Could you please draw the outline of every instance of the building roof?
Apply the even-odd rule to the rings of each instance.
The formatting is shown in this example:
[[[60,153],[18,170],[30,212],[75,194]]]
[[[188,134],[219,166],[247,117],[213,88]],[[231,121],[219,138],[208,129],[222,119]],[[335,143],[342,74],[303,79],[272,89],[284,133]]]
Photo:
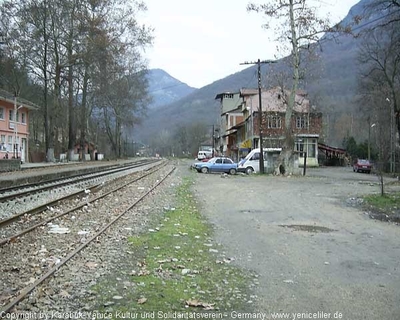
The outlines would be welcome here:
[[[242,96],[247,95],[254,95],[258,94],[258,89],[242,88],[240,91],[240,93]],[[266,91],[264,88],[262,91]]]
[[[259,93],[258,88],[242,88],[240,91],[240,95],[242,96],[251,95],[256,95]],[[264,88],[260,91],[264,92],[277,91],[277,90],[282,91],[281,87],[277,86],[278,87],[270,88],[268,89]],[[296,93],[296,94],[304,97],[308,95],[308,94],[305,90],[299,89],[298,89]],[[289,92],[286,88],[285,91],[285,92]]]
[[[262,110],[272,112],[286,112],[287,106],[287,99],[290,93],[287,89],[282,91],[281,87],[275,87],[270,89],[262,89],[261,96]],[[250,107],[253,111],[259,109],[259,101],[258,90],[254,89],[241,89],[240,95],[244,98],[246,105]],[[310,112],[310,103],[306,96],[305,91],[298,90],[295,97],[295,103],[293,107],[293,112],[306,113]]]
[[[21,105],[26,108],[32,110],[37,110],[41,107],[29,101],[19,97],[16,98],[16,103],[17,105]],[[0,100],[1,100],[14,104],[15,102],[15,98],[14,94],[12,94],[4,90],[0,89]]]
[[[215,98],[215,100],[219,100],[226,94],[234,94],[232,95],[237,94],[241,93],[239,92],[233,92],[225,91],[227,92],[218,93]]]

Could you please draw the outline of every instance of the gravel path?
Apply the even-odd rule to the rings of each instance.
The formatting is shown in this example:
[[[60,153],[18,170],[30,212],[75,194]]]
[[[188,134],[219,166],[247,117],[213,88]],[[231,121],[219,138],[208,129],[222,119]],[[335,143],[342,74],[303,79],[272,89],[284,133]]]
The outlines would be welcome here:
[[[256,311],[266,312],[268,317],[273,312],[302,313],[304,317],[316,312],[316,319],[339,318],[352,320],[363,319],[400,319],[400,227],[396,224],[372,220],[357,204],[357,197],[364,194],[380,192],[377,176],[351,172],[351,168],[322,168],[308,171],[306,177],[268,177],[235,175],[224,178],[217,174],[198,174],[193,190],[197,196],[205,216],[215,225],[217,241],[224,245],[240,267],[252,270],[259,274],[258,298]]]
[[[241,268],[257,273],[257,288],[251,287],[257,297],[253,300],[254,312],[266,313],[246,319],[272,319],[273,312],[283,312],[292,314],[287,319],[353,319],[400,319],[400,277],[399,264],[400,252],[400,227],[395,224],[373,220],[360,209],[358,197],[364,194],[379,192],[377,176],[353,173],[350,168],[328,168],[309,170],[306,177],[287,178],[268,176],[263,177],[239,175],[199,174],[189,170],[190,161],[180,161],[171,164],[165,168],[164,173],[177,164],[177,170],[152,195],[118,223],[88,249],[69,263],[39,289],[34,291],[16,310],[34,312],[52,312],[110,310],[118,307],[120,301],[131,301],[137,284],[132,282],[132,270],[137,268],[137,261],[127,241],[128,237],[149,230],[149,221],[174,206],[173,199],[175,190],[185,176],[195,176],[195,182],[192,188],[204,217],[215,226],[215,241],[223,246],[227,255],[234,258],[234,263]],[[139,190],[137,185],[118,196],[120,204],[126,201]],[[91,289],[108,278],[107,292],[99,296]],[[159,176],[140,184],[140,189],[154,185]],[[236,319],[245,315],[233,311],[225,319]]]
[[[51,226],[47,226],[26,235],[19,239],[16,243],[12,243],[0,248],[0,255],[2,259],[0,282],[0,307],[4,306],[19,290],[32,283],[49,269],[61,261],[74,248],[85,242],[104,225],[109,222],[143,195],[173,168],[170,164],[155,173],[139,181],[133,183],[116,194],[110,195],[81,210],[76,213],[60,218],[54,222],[67,229],[67,233],[56,234],[50,233]],[[136,233],[145,226],[149,209],[148,201],[153,201],[153,210],[160,210],[155,199],[145,201],[133,209],[107,231],[86,249],[63,268],[44,285],[33,291],[29,298],[23,301],[14,311],[36,312],[93,310],[98,306],[95,301],[89,307],[83,304],[83,298],[87,301],[92,301],[90,287],[96,284],[96,279],[110,274],[126,256],[129,246],[126,239],[131,235]],[[163,190],[162,186],[154,195]],[[125,245],[125,251],[120,243]]]

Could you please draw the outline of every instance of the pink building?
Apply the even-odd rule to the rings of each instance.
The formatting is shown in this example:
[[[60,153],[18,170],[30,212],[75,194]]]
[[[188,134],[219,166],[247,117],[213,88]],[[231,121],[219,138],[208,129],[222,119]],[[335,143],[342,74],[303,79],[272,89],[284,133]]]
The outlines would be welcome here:
[[[29,125],[29,111],[38,109],[39,107],[32,103],[23,99],[14,97],[13,94],[0,90],[0,159],[7,159],[18,158],[24,162],[28,162],[28,147]]]

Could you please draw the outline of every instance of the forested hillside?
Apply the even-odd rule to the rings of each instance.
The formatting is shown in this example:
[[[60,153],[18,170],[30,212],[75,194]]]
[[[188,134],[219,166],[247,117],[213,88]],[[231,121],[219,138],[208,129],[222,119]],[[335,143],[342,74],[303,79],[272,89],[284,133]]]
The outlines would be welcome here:
[[[323,38],[315,51],[315,55],[309,63],[308,71],[302,84],[302,88],[308,91],[311,101],[324,113],[326,128],[324,139],[326,143],[339,146],[345,135],[366,135],[359,116],[355,120],[354,115],[359,113],[354,99],[357,92],[358,67],[357,58],[359,47],[364,38],[346,34],[337,34],[334,39]],[[228,91],[236,91],[244,87],[256,87],[256,65],[241,71],[216,81],[169,105],[155,111],[149,112],[146,120],[135,134],[145,140],[161,131],[171,131],[177,126],[182,126],[200,122],[209,125],[219,123],[219,111],[218,104],[214,99],[217,93]],[[263,87],[272,87],[282,82],[276,74],[281,74],[283,70],[287,70],[286,59],[280,59],[276,65],[262,65]],[[340,23],[345,24],[353,23],[354,17],[364,15],[364,6],[369,4],[372,0],[363,0],[353,7],[345,19]],[[363,25],[369,25],[371,17],[362,19],[359,25],[355,27],[357,33],[364,29]],[[169,120],[167,124],[163,121],[167,116]],[[262,45],[259,54],[262,58]]]
[[[152,97],[152,101],[149,107],[154,108],[170,104],[188,95],[196,90],[196,89],[189,86],[173,77],[163,70],[159,69],[150,69],[147,74],[147,77],[149,84],[148,90],[151,97]]]

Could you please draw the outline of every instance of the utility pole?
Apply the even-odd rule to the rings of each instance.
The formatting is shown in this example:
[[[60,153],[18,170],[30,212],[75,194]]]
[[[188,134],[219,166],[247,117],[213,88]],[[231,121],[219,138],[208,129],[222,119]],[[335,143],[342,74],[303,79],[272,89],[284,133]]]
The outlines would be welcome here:
[[[212,158],[214,158],[215,141],[215,137],[214,135],[215,129],[213,124],[212,126]]]
[[[262,123],[262,96],[261,91],[262,93],[261,86],[261,64],[266,64],[275,63],[278,61],[272,60],[265,60],[261,61],[259,58],[256,62],[245,62],[240,64],[243,65],[247,65],[251,64],[253,65],[257,64],[258,68],[258,84],[259,106],[259,139],[260,153],[259,162],[260,174],[264,174],[264,163],[263,144]]]
[[[394,127],[394,105],[389,98],[386,98],[386,100],[389,104],[390,112],[390,173],[394,173],[395,172],[395,168],[393,152],[394,152],[395,148],[393,147],[394,137],[393,131]]]

